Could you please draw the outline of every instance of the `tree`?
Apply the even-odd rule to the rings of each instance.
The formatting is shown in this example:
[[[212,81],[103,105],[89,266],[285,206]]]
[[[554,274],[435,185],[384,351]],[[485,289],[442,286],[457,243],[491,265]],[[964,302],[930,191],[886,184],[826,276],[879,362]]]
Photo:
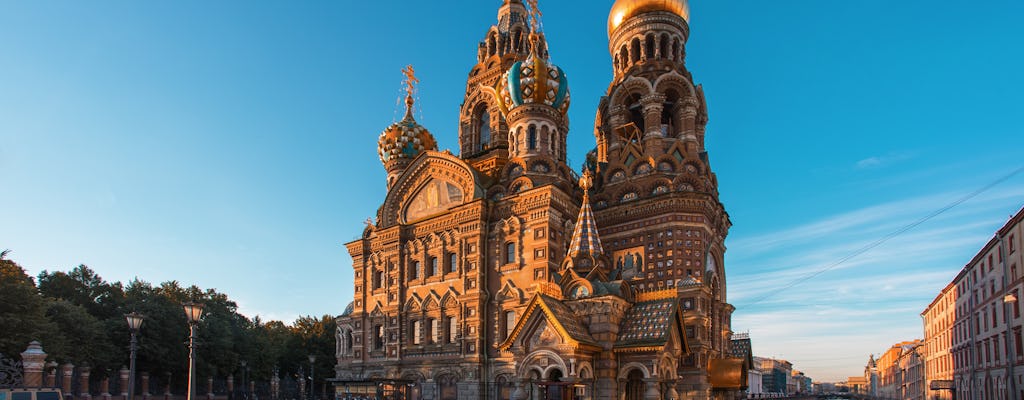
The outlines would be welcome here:
[[[324,315],[319,318],[304,316],[297,319],[293,324],[293,342],[291,346],[294,349],[305,350],[305,354],[301,356],[305,361],[305,366],[308,371],[308,355],[316,355],[314,366],[315,373],[314,377],[318,380],[317,389],[322,383],[322,378],[334,376],[334,357],[336,324],[333,315]]]
[[[71,303],[85,308],[92,315],[102,320],[121,317],[119,313],[124,295],[122,287],[120,283],[111,284],[107,282],[86,265],[80,265],[67,273],[59,271],[51,273],[45,270],[38,275],[40,293],[47,297],[65,300]]]
[[[18,357],[31,341],[38,340],[45,345],[54,337],[55,327],[46,317],[45,313],[46,307],[45,301],[39,294],[32,278],[25,273],[24,269],[14,262],[5,258],[10,251],[5,251],[0,254],[0,326],[5,330],[0,337],[0,352],[8,357]]]
[[[55,359],[61,362],[72,362],[79,365],[86,363],[102,375],[107,371],[117,370],[127,356],[127,353],[113,344],[108,335],[104,322],[92,315],[83,307],[62,299],[47,301],[45,316],[56,325],[57,337],[44,348],[48,354]]]

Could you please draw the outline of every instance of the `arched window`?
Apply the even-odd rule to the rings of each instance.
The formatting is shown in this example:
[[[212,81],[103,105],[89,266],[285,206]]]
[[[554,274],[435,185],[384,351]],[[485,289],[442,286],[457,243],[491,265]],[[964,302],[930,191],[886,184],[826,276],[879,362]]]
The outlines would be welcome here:
[[[454,253],[450,253],[449,256],[448,268],[448,272],[452,273],[457,272],[457,255]]]
[[[639,131],[641,135],[646,132],[645,127],[646,122],[641,101],[642,96],[639,94],[634,94],[630,96],[626,105],[629,112],[629,119],[636,127]]]
[[[427,276],[430,277],[438,275],[439,271],[438,261],[437,257],[431,257],[430,260],[430,268],[428,273]]]
[[[419,261],[413,261],[410,263],[409,270],[409,278],[410,280],[419,279],[420,263]]]
[[[455,317],[448,317],[448,336],[447,343],[451,344],[456,342],[457,338],[458,330],[457,321]]]
[[[344,334],[344,354],[352,354],[353,336],[351,330],[346,330]]]
[[[506,264],[515,263],[516,259],[516,250],[515,243],[510,242],[505,244],[505,260]]]
[[[380,289],[382,285],[383,277],[383,271],[378,270],[374,270],[372,274],[372,288],[375,289]]]
[[[480,112],[479,123],[478,130],[479,128],[480,146],[480,150],[487,149],[490,145],[491,137],[490,122],[490,118],[489,113],[484,106]]]
[[[537,150],[537,132],[535,126],[531,125],[528,129],[528,150]]]
[[[429,322],[430,330],[430,343],[441,343],[441,327],[436,318],[430,318],[430,324]]]
[[[421,336],[422,322],[418,320],[412,322],[412,331],[410,335],[412,339],[412,344],[416,345],[421,344]]]
[[[384,327],[381,325],[376,325],[374,331],[375,329],[374,348],[376,350],[382,350],[384,347]]]
[[[505,311],[505,337],[506,339],[510,337],[515,326],[515,318],[516,316],[514,311]]]

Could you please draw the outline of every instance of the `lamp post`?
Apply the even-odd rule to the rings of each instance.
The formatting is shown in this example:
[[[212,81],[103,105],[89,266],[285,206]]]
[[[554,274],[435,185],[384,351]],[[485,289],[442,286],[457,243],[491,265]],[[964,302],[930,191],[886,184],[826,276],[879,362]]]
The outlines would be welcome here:
[[[310,354],[308,357],[310,364],[310,399],[316,399],[315,392],[315,387],[314,370],[315,372],[314,364],[316,359],[316,355]]]
[[[247,393],[248,387],[246,382],[247,368],[247,360],[242,360],[240,361],[242,376],[242,394],[243,399],[248,399],[248,391]]]
[[[137,340],[137,333],[141,327],[145,316],[134,311],[125,315],[129,328],[131,337],[130,342],[130,362],[128,388],[128,400],[134,400],[134,393],[136,366]]]
[[[1015,307],[1018,300],[1015,294],[1009,293],[1003,297],[1004,309],[1004,319],[1006,323],[1005,348],[1007,353],[1005,358],[1007,362],[1007,377],[1004,381],[1008,382],[1008,394],[1007,398],[1017,400],[1017,395],[1015,385],[1015,378],[1013,375],[1013,368],[1016,361],[1016,357],[1013,349],[1011,332],[1012,328],[1010,311],[1010,307]]]
[[[195,397],[195,346],[194,342],[195,338],[196,328],[202,315],[203,305],[199,303],[191,302],[187,302],[182,305],[188,321],[190,330],[189,335],[189,371],[187,400],[193,400]]]

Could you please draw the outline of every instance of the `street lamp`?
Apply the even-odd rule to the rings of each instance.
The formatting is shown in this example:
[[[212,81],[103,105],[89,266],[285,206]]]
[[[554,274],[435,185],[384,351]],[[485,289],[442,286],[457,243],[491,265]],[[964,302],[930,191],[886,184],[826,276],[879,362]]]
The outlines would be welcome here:
[[[202,315],[203,308],[202,304],[189,301],[183,304],[183,308],[189,323],[190,330],[189,335],[189,371],[187,400],[193,400],[195,396],[195,347],[194,342],[195,338],[196,328]]]
[[[315,372],[314,364],[316,359],[316,355],[310,354],[308,357],[310,364],[310,395],[311,399],[316,399],[315,393],[315,389],[314,370]]]
[[[1011,337],[1011,331],[1012,327],[1011,322],[1010,307],[1014,307],[1016,302],[1018,301],[1017,296],[1013,293],[1008,293],[1003,297],[1004,307],[1004,318],[1006,325],[1005,346],[1007,353],[1005,358],[1007,362],[1007,375],[1009,384],[1008,388],[1009,394],[1008,398],[1013,399],[1017,398],[1016,394],[1015,381],[1013,368],[1016,361],[1016,356],[1012,348]]]
[[[247,360],[241,360],[240,362],[242,373],[243,373],[242,378],[242,384],[243,390],[242,389],[243,399],[248,399],[248,387],[246,382],[247,368]]]
[[[125,315],[129,328],[131,337],[130,342],[130,358],[128,396],[128,400],[134,400],[135,373],[136,371],[137,333],[141,327],[145,316],[134,311]]]

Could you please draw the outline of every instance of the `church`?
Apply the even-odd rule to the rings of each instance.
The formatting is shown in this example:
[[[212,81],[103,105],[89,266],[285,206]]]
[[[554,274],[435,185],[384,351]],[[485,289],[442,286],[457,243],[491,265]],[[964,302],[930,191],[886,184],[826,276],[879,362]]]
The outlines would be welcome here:
[[[374,221],[369,221],[359,239],[346,244],[354,269],[354,299],[337,319],[336,399],[585,399],[589,400],[732,399],[743,396],[749,360],[733,355],[730,322],[734,307],[727,302],[723,243],[731,224],[720,200],[704,139],[708,116],[704,93],[685,66],[689,11],[686,0],[617,0],[610,10],[607,27],[614,77],[600,102],[593,128],[595,143],[579,173],[567,164],[568,109],[571,101],[568,74],[552,62],[535,0],[505,0],[476,48],[477,63],[470,67],[459,120],[458,152],[439,151],[435,137],[413,118],[415,74],[407,67],[406,117],[382,131],[377,150],[386,173],[388,191]]]

